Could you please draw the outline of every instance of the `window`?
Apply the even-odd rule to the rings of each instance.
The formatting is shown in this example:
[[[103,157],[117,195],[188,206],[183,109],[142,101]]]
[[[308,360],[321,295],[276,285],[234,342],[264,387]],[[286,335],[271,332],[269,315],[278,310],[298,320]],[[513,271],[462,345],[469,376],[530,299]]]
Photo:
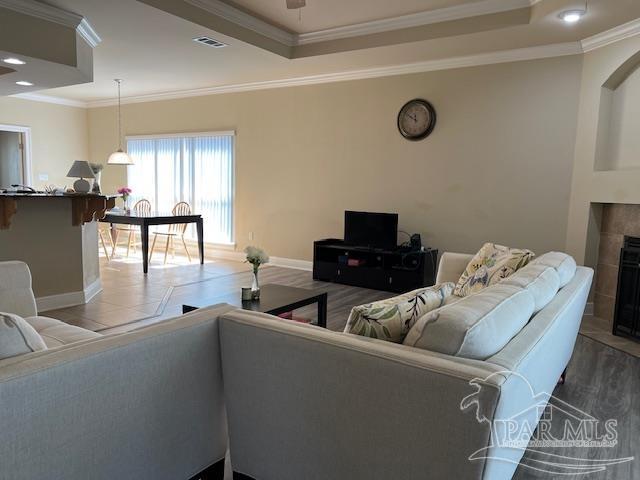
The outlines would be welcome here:
[[[157,212],[170,212],[177,202],[184,201],[190,204],[193,212],[203,215],[204,231],[204,239],[208,242],[228,244],[233,242],[234,145],[234,132],[222,132],[191,135],[176,135],[137,137],[127,137],[127,151],[136,164],[127,167],[128,185],[133,190],[132,197],[134,202],[142,198],[148,199]],[[186,235],[195,239],[195,229],[191,223]]]

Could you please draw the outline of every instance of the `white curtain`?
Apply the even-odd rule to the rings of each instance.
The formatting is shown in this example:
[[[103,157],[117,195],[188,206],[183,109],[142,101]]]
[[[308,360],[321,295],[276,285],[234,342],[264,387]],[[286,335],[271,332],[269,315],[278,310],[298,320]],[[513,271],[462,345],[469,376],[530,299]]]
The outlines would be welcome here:
[[[148,199],[156,212],[169,213],[177,202],[186,201],[191,205],[192,211],[203,216],[205,241],[216,243],[233,243],[234,141],[234,135],[223,135],[133,139],[127,140],[127,149],[135,164],[128,167],[128,185],[132,190],[132,198],[134,202],[142,198]],[[195,238],[195,228],[191,225],[187,232],[188,236]]]

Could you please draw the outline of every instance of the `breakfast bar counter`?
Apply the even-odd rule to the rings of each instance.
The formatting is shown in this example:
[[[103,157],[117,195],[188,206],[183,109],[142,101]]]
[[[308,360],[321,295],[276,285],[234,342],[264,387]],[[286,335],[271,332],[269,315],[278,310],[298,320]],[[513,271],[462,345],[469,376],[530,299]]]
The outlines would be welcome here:
[[[101,290],[98,256],[98,243],[97,220],[103,217],[107,209],[113,207],[116,197],[87,194],[67,194],[63,195],[0,193],[0,261],[11,260],[21,260],[28,264],[33,278],[33,287],[39,311],[85,303]]]

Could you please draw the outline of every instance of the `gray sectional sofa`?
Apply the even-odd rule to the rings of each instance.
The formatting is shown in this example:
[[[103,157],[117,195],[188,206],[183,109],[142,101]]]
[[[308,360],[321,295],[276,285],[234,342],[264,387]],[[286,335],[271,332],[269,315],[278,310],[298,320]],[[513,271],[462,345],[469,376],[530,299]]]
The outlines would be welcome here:
[[[419,479],[430,478],[507,479],[512,477],[524,450],[501,447],[493,421],[525,412],[522,421],[538,422],[540,394],[551,392],[570,359],[594,272],[573,264],[574,269],[561,287],[498,352],[484,359],[467,358],[336,332],[222,305],[205,309],[124,334],[104,336],[36,316],[27,268],[11,282],[3,282],[2,268],[20,269],[20,265],[0,265],[0,310],[12,308],[38,330],[50,349],[0,361],[0,479],[187,479],[203,471],[216,476],[228,446],[236,475],[263,480]],[[438,281],[456,281],[469,259],[467,255],[445,254],[441,262]]]

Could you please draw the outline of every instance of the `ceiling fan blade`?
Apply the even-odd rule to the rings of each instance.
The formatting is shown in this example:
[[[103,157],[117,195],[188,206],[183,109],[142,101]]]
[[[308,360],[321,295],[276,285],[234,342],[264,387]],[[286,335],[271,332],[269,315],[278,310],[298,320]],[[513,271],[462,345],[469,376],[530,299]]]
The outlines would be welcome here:
[[[297,9],[306,6],[306,0],[286,0],[286,4],[288,9]]]

